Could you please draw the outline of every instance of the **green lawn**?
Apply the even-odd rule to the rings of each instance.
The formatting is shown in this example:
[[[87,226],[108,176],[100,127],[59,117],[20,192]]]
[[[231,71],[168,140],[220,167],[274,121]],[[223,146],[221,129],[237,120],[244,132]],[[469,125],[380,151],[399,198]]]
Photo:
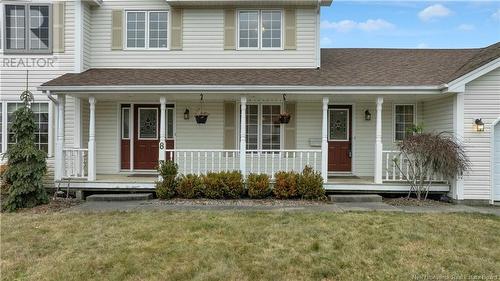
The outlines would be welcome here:
[[[414,275],[439,276],[500,277],[500,218],[486,215],[458,214],[351,213],[290,212],[207,212],[203,211],[181,212],[151,212],[82,214],[49,213],[45,214],[1,214],[1,280],[240,280],[412,280]]]

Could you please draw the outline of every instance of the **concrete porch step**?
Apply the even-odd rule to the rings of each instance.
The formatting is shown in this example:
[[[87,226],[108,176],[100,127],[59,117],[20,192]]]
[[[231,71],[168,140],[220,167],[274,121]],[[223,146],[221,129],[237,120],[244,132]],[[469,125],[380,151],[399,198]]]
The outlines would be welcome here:
[[[147,200],[152,198],[154,194],[150,193],[131,193],[129,194],[97,194],[91,195],[87,197],[86,198],[87,201],[132,201]]]
[[[353,194],[351,195],[330,195],[328,196],[330,201],[337,203],[358,202],[382,202],[382,196],[375,194]]]

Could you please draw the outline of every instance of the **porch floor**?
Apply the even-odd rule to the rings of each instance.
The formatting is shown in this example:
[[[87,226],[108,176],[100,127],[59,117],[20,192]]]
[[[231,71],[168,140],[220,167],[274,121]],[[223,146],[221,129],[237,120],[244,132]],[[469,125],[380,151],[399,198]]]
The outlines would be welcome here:
[[[98,174],[95,181],[90,182],[85,179],[71,179],[70,184],[70,189],[85,190],[120,191],[149,191],[154,190],[157,177],[155,174]],[[340,176],[330,176],[327,183],[324,185],[326,190],[330,192],[359,193],[400,193],[407,192],[410,188],[403,182],[386,182],[382,184],[375,184],[372,177]],[[448,192],[450,187],[447,183],[436,183],[431,186],[431,192],[437,192],[441,193]],[[62,181],[61,187],[67,187],[68,180]]]

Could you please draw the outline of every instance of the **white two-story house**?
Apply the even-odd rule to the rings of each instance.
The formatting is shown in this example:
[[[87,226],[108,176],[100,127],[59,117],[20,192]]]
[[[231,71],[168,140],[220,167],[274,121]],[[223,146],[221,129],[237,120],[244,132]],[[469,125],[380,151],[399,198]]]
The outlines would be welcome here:
[[[449,179],[434,175],[432,192],[448,192],[457,201],[469,200],[490,203],[500,199],[500,43],[478,49],[320,49],[320,8],[332,5],[329,0],[137,0],[49,1],[1,1],[1,48],[0,145],[2,153],[15,141],[9,133],[11,114],[18,106],[20,93],[27,87],[36,95],[33,108],[38,126],[37,144],[47,152],[56,185],[62,182],[77,190],[153,190],[158,162],[167,159],[177,162],[181,173],[205,173],[209,171],[240,170],[243,174],[264,173],[271,175],[280,170],[300,170],[307,164],[322,173],[327,191],[350,192],[403,192],[408,190],[403,173],[395,168],[392,160],[397,154],[397,143],[405,138],[414,125],[423,124],[424,130],[453,134],[464,144],[473,168],[462,178]]]

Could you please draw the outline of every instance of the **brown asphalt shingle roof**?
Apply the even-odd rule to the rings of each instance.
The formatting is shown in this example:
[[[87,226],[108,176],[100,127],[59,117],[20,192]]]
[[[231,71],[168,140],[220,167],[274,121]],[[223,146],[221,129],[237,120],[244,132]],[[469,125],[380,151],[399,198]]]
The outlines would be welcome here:
[[[272,85],[281,86],[438,86],[453,80],[495,59],[500,57],[500,42],[485,48],[475,49],[328,49],[322,49],[321,54],[322,63],[320,69],[106,69],[90,69],[82,73],[76,74],[69,73],[45,83],[41,86],[116,86],[139,85],[253,85],[268,86]]]

